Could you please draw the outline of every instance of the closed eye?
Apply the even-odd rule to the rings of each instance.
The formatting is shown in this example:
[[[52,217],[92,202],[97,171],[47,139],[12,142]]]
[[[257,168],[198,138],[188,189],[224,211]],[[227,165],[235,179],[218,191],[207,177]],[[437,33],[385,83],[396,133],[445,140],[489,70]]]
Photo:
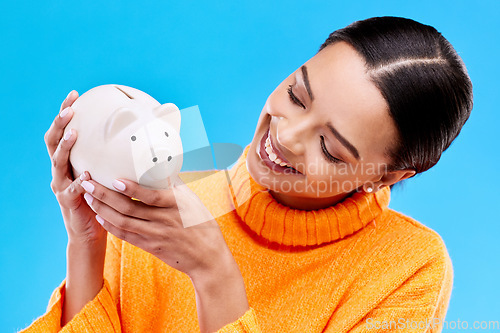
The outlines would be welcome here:
[[[288,90],[287,90],[291,101],[295,104],[300,106],[304,109],[306,109],[305,105],[299,100],[293,92],[292,89],[292,85],[289,85]]]
[[[322,151],[325,157],[329,162],[336,163],[344,163],[343,161],[331,155],[326,148],[324,141],[324,136],[320,136],[321,140],[321,145]]]
[[[332,163],[344,163],[343,161],[331,155],[328,151],[325,144],[325,138],[322,136],[320,136],[321,142],[320,141],[322,151],[324,156],[326,160]],[[306,109],[305,105],[299,100],[295,94],[294,94],[292,89],[293,85],[289,85],[287,90],[291,101],[295,104],[303,108],[304,109]]]

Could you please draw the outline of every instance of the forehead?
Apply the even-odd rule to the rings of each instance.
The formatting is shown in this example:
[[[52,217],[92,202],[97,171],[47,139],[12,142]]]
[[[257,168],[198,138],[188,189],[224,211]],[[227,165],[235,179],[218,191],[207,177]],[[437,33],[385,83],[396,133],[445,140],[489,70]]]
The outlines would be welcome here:
[[[372,81],[366,71],[364,60],[351,45],[344,42],[338,42],[328,46],[306,62],[310,83],[314,96],[313,106],[321,118],[329,120],[339,132],[351,142],[359,151],[360,155],[365,159],[380,159],[395,137],[396,130],[392,119],[389,114],[387,103],[378,89]]]

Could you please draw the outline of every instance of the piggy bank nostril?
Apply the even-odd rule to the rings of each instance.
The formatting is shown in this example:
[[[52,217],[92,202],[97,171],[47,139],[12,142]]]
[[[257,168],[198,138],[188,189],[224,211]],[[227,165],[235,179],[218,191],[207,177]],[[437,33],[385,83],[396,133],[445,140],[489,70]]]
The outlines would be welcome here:
[[[157,162],[158,158],[156,157],[154,157],[152,161],[155,162]]]
[[[167,160],[170,161],[172,158],[172,156],[168,156]]]

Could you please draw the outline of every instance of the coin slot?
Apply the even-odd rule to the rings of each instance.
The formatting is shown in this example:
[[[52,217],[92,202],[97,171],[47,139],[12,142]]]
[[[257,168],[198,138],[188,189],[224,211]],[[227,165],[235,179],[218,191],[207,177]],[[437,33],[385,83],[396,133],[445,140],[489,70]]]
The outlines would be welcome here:
[[[122,92],[124,94],[130,99],[134,99],[134,98],[118,87],[116,85],[115,88]]]

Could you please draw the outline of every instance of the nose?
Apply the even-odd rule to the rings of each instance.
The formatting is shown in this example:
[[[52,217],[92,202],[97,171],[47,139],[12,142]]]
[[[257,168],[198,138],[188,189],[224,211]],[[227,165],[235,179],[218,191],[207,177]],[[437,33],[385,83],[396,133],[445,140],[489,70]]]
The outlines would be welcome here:
[[[153,164],[154,163],[158,162],[158,157],[154,156],[152,160]],[[169,155],[167,158],[167,161],[170,161],[172,158],[173,157]]]
[[[295,155],[302,155],[305,150],[305,145],[304,141],[311,126],[307,121],[301,118],[294,121],[289,120],[291,119],[281,117],[278,121],[276,132],[276,139],[279,144],[291,152]]]

